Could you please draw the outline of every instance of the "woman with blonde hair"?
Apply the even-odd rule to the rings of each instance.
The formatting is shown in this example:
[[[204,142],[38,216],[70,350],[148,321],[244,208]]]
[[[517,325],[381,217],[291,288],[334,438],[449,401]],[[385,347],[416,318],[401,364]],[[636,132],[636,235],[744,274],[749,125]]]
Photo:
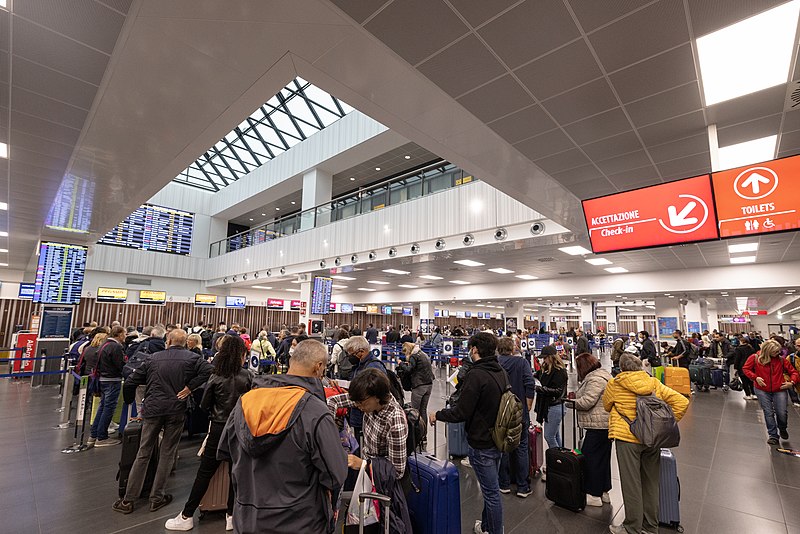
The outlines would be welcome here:
[[[789,438],[787,430],[788,418],[788,395],[787,391],[800,381],[800,374],[791,364],[788,359],[782,358],[782,347],[776,340],[770,340],[763,343],[759,352],[749,356],[742,369],[745,376],[753,381],[755,392],[765,417],[765,421],[769,437],[767,442],[771,445],[778,445],[779,438],[785,440]]]

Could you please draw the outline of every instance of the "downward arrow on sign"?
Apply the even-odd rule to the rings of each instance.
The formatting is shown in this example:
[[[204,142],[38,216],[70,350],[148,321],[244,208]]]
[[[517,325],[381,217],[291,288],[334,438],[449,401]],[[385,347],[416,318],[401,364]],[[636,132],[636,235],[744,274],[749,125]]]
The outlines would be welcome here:
[[[758,173],[752,172],[742,183],[743,188],[751,187],[752,189],[753,195],[758,195],[760,191],[760,184],[769,184],[771,180]]]
[[[692,225],[697,223],[698,219],[695,217],[688,217],[688,215],[698,204],[694,201],[690,201],[678,214],[677,207],[672,205],[668,206],[668,213],[671,227],[676,227]]]

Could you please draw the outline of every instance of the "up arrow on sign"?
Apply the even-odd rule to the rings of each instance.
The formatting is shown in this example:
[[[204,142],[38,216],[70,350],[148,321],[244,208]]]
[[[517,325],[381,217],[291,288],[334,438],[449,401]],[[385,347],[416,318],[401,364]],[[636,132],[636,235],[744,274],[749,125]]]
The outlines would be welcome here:
[[[765,185],[770,183],[770,179],[758,173],[752,172],[742,183],[742,187],[745,188],[749,187],[752,189],[753,195],[758,195],[760,191],[760,184],[765,184]]]
[[[688,217],[689,213],[698,205],[695,201],[690,201],[678,214],[677,207],[672,205],[668,206],[668,214],[671,227],[676,227],[692,225],[697,223],[698,219],[695,217]]]

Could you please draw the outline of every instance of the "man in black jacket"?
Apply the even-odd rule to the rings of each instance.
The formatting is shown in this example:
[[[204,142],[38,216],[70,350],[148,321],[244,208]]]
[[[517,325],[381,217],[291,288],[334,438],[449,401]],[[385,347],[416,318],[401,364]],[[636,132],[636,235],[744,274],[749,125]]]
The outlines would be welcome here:
[[[576,356],[585,353],[591,353],[589,341],[581,327],[576,330],[577,339],[576,340],[576,349],[575,354]]]
[[[290,334],[284,338],[276,349],[276,359],[285,365],[289,366],[290,352],[293,340],[299,335],[300,330],[297,325],[293,325],[290,330]]]
[[[364,334],[364,336],[367,340],[369,344],[373,345],[378,343],[378,330],[374,327],[372,323],[369,323],[367,329]],[[351,335],[353,336],[357,335],[351,332]]]
[[[90,436],[87,445],[101,447],[116,445],[121,443],[119,439],[108,439],[108,429],[117,405],[122,381],[122,371],[125,362],[123,344],[126,334],[126,329],[120,326],[114,326],[111,331],[109,336],[99,350],[97,367],[100,375],[100,386],[101,402],[91,428]]]
[[[400,334],[393,326],[389,326],[386,335],[386,344],[394,344],[399,342],[400,338]]]
[[[464,422],[469,446],[469,459],[479,483],[484,500],[483,518],[475,523],[475,532],[487,532],[491,534],[503,534],[503,512],[499,486],[499,467],[502,454],[496,447],[490,433],[494,427],[502,395],[509,378],[499,363],[496,355],[497,341],[494,335],[487,333],[479,333],[472,336],[468,342],[470,356],[474,363],[463,384],[458,402],[453,408],[448,408],[430,414],[429,418],[432,425],[438,420],[449,422]]]
[[[213,367],[200,356],[185,348],[187,333],[181,329],[173,329],[168,336],[166,350],[151,355],[126,381],[123,392],[125,401],[129,403],[134,399],[136,387],[146,383],[146,392],[142,415],[143,419],[140,446],[138,453],[130,472],[125,496],[114,503],[113,510],[126,514],[132,512],[135,499],[140,495],[153,450],[158,444],[159,433],[164,429],[159,454],[161,461],[158,466],[150,496],[150,511],[155,511],[172,502],[172,495],[164,493],[167,477],[172,469],[173,461],[185,422],[186,400],[194,390],[203,385],[210,377]]]

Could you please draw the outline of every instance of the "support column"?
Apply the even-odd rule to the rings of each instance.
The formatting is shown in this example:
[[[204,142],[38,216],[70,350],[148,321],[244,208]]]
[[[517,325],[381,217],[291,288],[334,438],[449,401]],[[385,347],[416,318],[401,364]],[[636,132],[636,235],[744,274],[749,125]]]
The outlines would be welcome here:
[[[312,288],[312,282],[308,281],[300,284],[300,300],[305,303],[305,307],[301,307],[300,316],[300,324],[305,324],[307,335],[314,337],[318,337],[324,334],[324,327],[321,333],[312,334],[310,321],[315,320],[323,320],[324,322],[326,316],[322,315],[313,315],[310,313]]]
[[[330,222],[330,210],[323,210],[318,213],[311,211],[306,213],[305,211],[331,200],[332,196],[332,175],[329,173],[320,169],[313,169],[303,174],[302,205],[301,207],[304,212],[301,217],[300,227],[304,230]]]
[[[702,324],[707,322],[707,310],[705,306],[705,300],[701,300],[699,301],[689,301],[685,306],[685,326],[686,334],[689,335],[692,333],[702,333]]]
[[[616,306],[608,306],[604,309],[606,310],[606,322],[607,326],[606,330],[606,334],[617,333],[620,331],[619,325],[618,314],[618,310]]]
[[[505,322],[503,329],[505,331],[514,331],[517,329],[522,329],[524,324],[524,306],[520,303],[511,301],[505,303],[505,308],[504,312]],[[513,319],[516,325],[512,328],[509,328],[509,319]]]
[[[434,319],[434,305],[429,302],[420,302],[418,305],[418,313],[415,313],[414,318],[414,323],[412,328],[415,330],[419,329],[421,325],[420,324],[422,320],[430,320]],[[422,332],[427,336],[432,333],[432,327],[429,327],[428,332]]]
[[[595,304],[591,302],[580,302],[581,326],[584,330],[594,332],[596,325]]]
[[[540,328],[541,333],[541,324],[544,324],[545,328],[545,333],[550,333],[550,312],[549,308],[545,308],[539,312]]]
[[[682,313],[680,307],[680,301],[676,298],[669,298],[664,297],[655,299],[656,315],[656,330],[662,323],[669,327],[669,333],[665,330],[663,334],[655,333],[651,332],[651,336],[658,337],[662,340],[671,340],[674,328],[683,330],[682,325]]]

